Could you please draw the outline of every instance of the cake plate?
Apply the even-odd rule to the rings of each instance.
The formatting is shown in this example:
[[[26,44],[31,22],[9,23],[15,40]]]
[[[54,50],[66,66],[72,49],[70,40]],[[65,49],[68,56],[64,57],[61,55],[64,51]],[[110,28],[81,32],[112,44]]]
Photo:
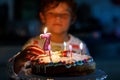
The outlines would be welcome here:
[[[19,79],[22,80],[74,80],[72,79],[77,80],[105,80],[106,79],[108,75],[102,70],[100,69],[95,69],[97,70],[93,73],[85,76],[73,76],[59,77],[51,77],[41,76],[35,75],[31,74],[33,75],[29,75],[25,76],[27,75],[21,75],[23,74],[19,75]]]

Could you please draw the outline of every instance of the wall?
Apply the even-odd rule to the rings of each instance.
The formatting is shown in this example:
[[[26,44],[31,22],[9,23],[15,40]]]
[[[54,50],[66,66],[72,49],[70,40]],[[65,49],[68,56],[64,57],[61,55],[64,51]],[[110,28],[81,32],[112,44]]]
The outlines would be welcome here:
[[[79,4],[86,3],[90,5],[92,10],[92,14],[94,18],[95,17],[100,20],[101,24],[104,25],[104,29],[103,27],[104,32],[109,33],[113,31],[115,27],[115,23],[114,25],[112,18],[113,20],[113,17],[117,17],[120,21],[120,4],[119,6],[117,5],[113,5],[111,1],[109,0],[77,0],[77,1]],[[119,24],[120,26],[120,23]]]

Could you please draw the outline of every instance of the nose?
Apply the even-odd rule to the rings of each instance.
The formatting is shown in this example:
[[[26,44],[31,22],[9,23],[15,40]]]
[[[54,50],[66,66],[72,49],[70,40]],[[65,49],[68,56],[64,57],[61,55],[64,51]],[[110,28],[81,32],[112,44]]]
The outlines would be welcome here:
[[[60,14],[55,14],[54,17],[58,18],[62,18],[62,15]]]
[[[56,14],[55,17],[56,22],[57,21],[61,21],[62,19],[62,15],[60,14]]]

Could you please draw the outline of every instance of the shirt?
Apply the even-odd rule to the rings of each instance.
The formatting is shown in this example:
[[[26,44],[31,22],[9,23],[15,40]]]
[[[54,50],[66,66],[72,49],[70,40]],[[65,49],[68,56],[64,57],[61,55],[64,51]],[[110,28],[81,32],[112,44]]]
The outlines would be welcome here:
[[[72,51],[76,53],[83,54],[85,54],[90,55],[88,49],[86,45],[83,41],[76,37],[70,34],[69,35],[70,39],[66,42],[66,50],[69,50],[69,45],[73,46],[72,47]],[[14,60],[17,55],[19,55],[19,53],[17,54],[11,58],[10,62],[9,60],[9,66],[8,64],[9,68],[9,77],[16,80],[20,80],[19,76],[20,76],[24,77],[22,75],[26,73],[24,72],[27,71],[29,70],[26,70],[25,66],[24,65],[22,70],[21,68],[21,72],[20,70],[19,74],[16,74],[14,71],[14,65],[13,67],[14,63]],[[42,48],[43,48],[45,40],[46,39],[40,39],[40,36],[35,36],[37,37],[34,37],[27,41],[27,42],[23,47],[22,49],[25,49],[27,46],[32,45],[37,45]],[[53,51],[54,51],[64,50],[64,46],[65,48],[64,43],[57,43],[50,41],[51,49]],[[83,48],[81,51],[80,47],[80,44],[83,43]],[[40,79],[38,78],[36,78],[36,80]],[[21,73],[22,71],[22,74]],[[31,78],[32,80],[32,77]]]
[[[72,45],[72,51],[76,53],[78,53],[90,55],[89,52],[89,51],[86,45],[83,41],[76,37],[70,34],[69,35],[70,39],[66,42],[66,50],[69,50],[69,45]],[[29,40],[28,41],[23,47],[23,49],[30,45],[37,45],[41,48],[43,48],[45,40],[46,39],[41,39],[40,36],[35,36],[37,37],[34,37]],[[64,46],[65,48],[64,43],[57,43],[50,41],[51,49],[53,51],[57,51],[64,50]],[[83,49],[80,49],[80,44],[83,43]]]

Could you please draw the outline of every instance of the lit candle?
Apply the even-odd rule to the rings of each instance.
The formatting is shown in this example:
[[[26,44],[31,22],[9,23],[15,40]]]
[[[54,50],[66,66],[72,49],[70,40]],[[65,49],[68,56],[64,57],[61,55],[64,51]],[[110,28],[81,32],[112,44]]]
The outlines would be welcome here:
[[[51,33],[47,33],[47,28],[45,26],[44,33],[45,34],[41,34],[40,37],[42,39],[46,38],[44,39],[46,39],[44,44],[43,48],[45,51],[48,50],[48,46],[50,43],[50,39]]]
[[[65,41],[63,45],[64,45],[64,51],[66,51],[67,44],[66,43]]]
[[[80,53],[82,56],[83,45],[82,41],[79,46],[80,48]]]
[[[51,47],[49,43],[48,47],[49,51],[48,53],[49,53],[50,62],[52,62],[51,53]]]
[[[72,45],[69,45],[70,55],[71,59],[72,57]]]

